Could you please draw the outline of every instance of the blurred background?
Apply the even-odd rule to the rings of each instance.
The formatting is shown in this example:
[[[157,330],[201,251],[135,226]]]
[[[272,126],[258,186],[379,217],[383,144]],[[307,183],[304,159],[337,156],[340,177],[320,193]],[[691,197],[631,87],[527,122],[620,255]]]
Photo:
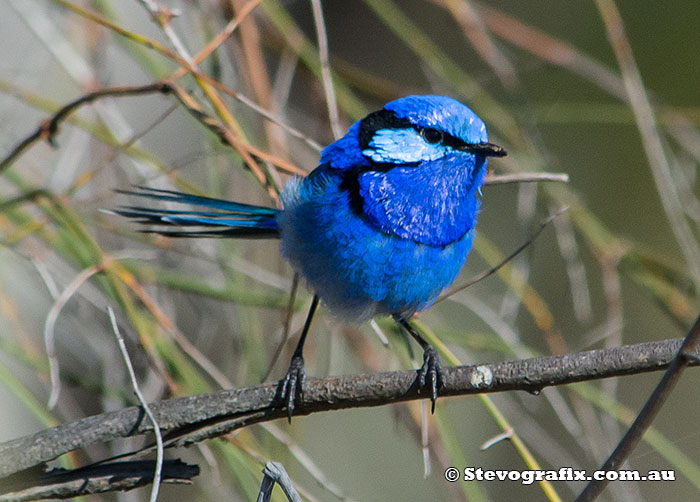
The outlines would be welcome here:
[[[105,308],[115,308],[145,395],[150,401],[278,379],[284,374],[296,339],[286,345],[276,364],[272,359],[282,340],[292,274],[273,241],[175,240],[137,233],[136,225],[100,211],[133,202],[113,190],[140,184],[272,206],[291,169],[313,170],[320,154],[312,145],[333,142],[327,95],[322,82],[317,24],[311,1],[247,0],[159,1],[174,13],[169,37],[139,1],[4,0],[0,7],[0,160],[5,158],[63,104],[102,87],[143,85],[174,74],[181,65],[143,43],[155,40],[174,53],[195,55],[238,14],[250,12],[237,30],[199,65],[202,72],[242,95],[244,102],[187,75],[177,81],[203,110],[239,139],[264,153],[248,160],[209,131],[173,97],[156,94],[101,99],[80,108],[62,123],[53,147],[42,140],[21,151],[0,175],[0,441],[16,438],[55,424],[136,404]],[[527,183],[485,186],[475,247],[457,285],[494,265],[528,239],[547,215],[569,208],[507,267],[419,316],[465,365],[682,337],[698,313],[700,276],[700,214],[696,170],[700,154],[700,3],[689,0],[643,8],[639,2],[476,2],[457,0],[323,1],[323,19],[341,130],[393,98],[416,93],[448,94],[472,107],[486,123],[491,141],[506,147],[509,156],[488,162],[493,173],[567,172],[571,183]],[[281,461],[305,499],[329,501],[460,500],[547,499],[540,486],[511,482],[447,483],[442,475],[447,466],[524,470],[526,464],[507,439],[483,451],[480,446],[503,431],[478,397],[439,399],[435,415],[423,421],[421,402],[313,415],[253,426],[199,446],[167,454],[202,466],[193,486],[164,487],[160,500],[254,500],[265,460]],[[543,467],[598,468],[662,376],[656,373],[544,390],[539,396],[508,392],[491,398]],[[629,463],[633,469],[676,469],[676,482],[611,484],[604,500],[696,499],[700,491],[699,372],[689,369]],[[308,373],[320,376],[418,367],[390,322],[377,320],[391,347],[384,347],[371,325],[342,326],[322,311],[314,323],[306,353]],[[77,452],[62,465],[80,465],[141,446],[141,441],[122,441]],[[301,287],[294,306],[293,332],[302,326],[311,295]],[[302,138],[266,119],[245,102],[253,102],[302,133]],[[149,489],[93,497],[145,501]],[[553,485],[563,499],[572,499],[582,484],[559,482]]]

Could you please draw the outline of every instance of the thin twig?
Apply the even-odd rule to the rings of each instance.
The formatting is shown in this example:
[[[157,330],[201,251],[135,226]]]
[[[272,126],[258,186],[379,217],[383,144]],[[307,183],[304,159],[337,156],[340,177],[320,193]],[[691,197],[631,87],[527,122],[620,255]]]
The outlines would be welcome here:
[[[301,140],[314,150],[319,152],[324,148],[318,143],[299,130],[284,122],[283,120],[259,105],[243,94],[213,80],[209,81],[216,89],[232,97],[250,108],[266,119],[282,128],[291,136]]]
[[[422,401],[420,408],[420,425],[421,435],[422,457],[424,470],[423,474],[425,480],[428,478],[431,472],[430,449],[429,422],[427,401]]]
[[[534,241],[546,227],[549,224],[558,216],[569,208],[565,207],[554,214],[545,219],[531,236],[521,245],[494,267],[474,276],[465,283],[450,289],[439,297],[435,302],[435,304],[455,294],[488,277],[496,272],[534,242]]]
[[[342,136],[342,132],[339,121],[339,117],[337,101],[333,84],[329,61],[329,53],[327,36],[321,2],[321,0],[311,0],[313,10],[313,14],[319,47],[319,54],[321,66],[321,78],[326,100],[331,128],[335,140]]]
[[[269,364],[268,369],[262,379],[263,382],[267,380],[272,372],[281,354],[289,339],[291,332],[291,327],[298,288],[300,283],[300,276],[296,271],[293,276],[292,284],[290,289],[285,318],[282,331],[282,338],[277,347]]]
[[[554,231],[561,255],[565,264],[568,278],[572,304],[576,318],[582,324],[588,324],[592,315],[591,296],[586,275],[586,270],[580,257],[574,229],[570,218],[566,216],[554,220]],[[608,301],[609,311],[612,304]],[[621,342],[614,344],[618,346]]]
[[[389,340],[382,330],[378,324],[375,319],[369,321],[370,326],[375,334],[376,334],[380,341],[385,347],[389,347]]]
[[[451,13],[453,17],[461,27],[464,34],[480,57],[491,67],[505,88],[512,91],[518,86],[518,77],[514,66],[494,42],[479,13],[472,3],[458,0],[445,0],[444,5]]]
[[[171,27],[170,21],[176,14],[172,11],[160,6],[152,0],[138,0],[150,14],[154,22],[159,25],[173,47],[180,56],[191,64],[193,63],[192,57],[180,38]]]
[[[271,461],[267,462],[263,470],[264,478],[257,498],[257,502],[270,502],[271,493],[275,483],[279,483],[289,502],[302,502],[302,500],[281,463]]]
[[[156,442],[156,463],[154,472],[152,489],[150,497],[150,502],[156,502],[158,495],[161,479],[163,464],[163,441],[161,432],[158,424],[152,412],[139,387],[133,367],[123,337],[120,332],[113,310],[110,305],[108,312],[111,324],[130,377],[133,389],[142,407],[152,424]]]
[[[534,173],[523,173],[500,175],[488,174],[485,180],[485,184],[490,185],[531,182],[543,182],[547,181],[568,183],[570,181],[568,173],[554,173],[536,172]]]
[[[509,439],[513,436],[514,430],[510,428],[489,439],[480,446],[480,450],[484,451],[490,448],[496,444],[502,441]]]
[[[57,298],[48,313],[44,325],[44,340],[49,366],[49,370],[51,386],[51,390],[47,406],[50,410],[55,407],[58,401],[60,393],[60,369],[57,357],[55,351],[55,339],[54,332],[55,324],[62,309],[68,301],[75,293],[88,279],[101,270],[101,267],[93,266],[85,269],[75,276],[75,277]]]

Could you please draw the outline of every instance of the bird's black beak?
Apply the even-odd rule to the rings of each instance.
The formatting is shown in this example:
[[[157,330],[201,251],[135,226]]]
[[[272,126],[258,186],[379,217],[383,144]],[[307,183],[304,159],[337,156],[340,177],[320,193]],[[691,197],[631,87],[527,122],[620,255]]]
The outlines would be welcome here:
[[[460,148],[463,151],[479,155],[490,157],[503,157],[507,155],[507,152],[501,147],[497,145],[491,143],[483,142],[485,143],[466,144]]]

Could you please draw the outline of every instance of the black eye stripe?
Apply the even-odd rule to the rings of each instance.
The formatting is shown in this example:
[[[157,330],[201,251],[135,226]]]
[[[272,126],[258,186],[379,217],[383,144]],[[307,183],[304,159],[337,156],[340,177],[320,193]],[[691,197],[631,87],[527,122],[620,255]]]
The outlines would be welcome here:
[[[425,138],[425,131],[434,131],[442,135],[442,140],[434,142],[427,141],[432,144],[441,143],[454,149],[464,148],[468,145],[461,140],[436,128],[421,128],[411,123],[408,119],[402,118],[398,118],[392,110],[381,109],[366,116],[360,123],[359,138],[360,146],[363,150],[369,148],[369,144],[377,131],[383,129],[414,129]]]
[[[443,133],[444,137],[442,143],[443,145],[448,146],[454,149],[462,149],[468,146],[468,144],[461,140],[449,134]]]

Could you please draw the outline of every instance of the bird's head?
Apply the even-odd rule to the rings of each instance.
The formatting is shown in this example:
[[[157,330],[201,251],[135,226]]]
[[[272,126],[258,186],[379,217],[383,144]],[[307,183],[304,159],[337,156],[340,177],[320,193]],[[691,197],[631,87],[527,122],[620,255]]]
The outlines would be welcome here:
[[[487,156],[503,156],[507,153],[501,147],[488,143],[485,124],[470,108],[451,98],[442,96],[426,95],[428,96],[410,96],[390,102],[381,110],[372,113],[359,122],[359,142],[362,154],[376,163],[397,164],[412,164],[436,160],[452,154],[469,154]]]
[[[372,224],[387,233],[433,246],[444,246],[462,237],[473,228],[478,207],[477,192],[483,181],[487,156],[503,156],[507,153],[499,146],[489,143],[484,123],[470,108],[449,97],[427,95],[404,97],[388,103],[383,109],[372,113],[352,126],[347,135],[326,148],[322,155],[321,164],[343,173],[352,196]]]

